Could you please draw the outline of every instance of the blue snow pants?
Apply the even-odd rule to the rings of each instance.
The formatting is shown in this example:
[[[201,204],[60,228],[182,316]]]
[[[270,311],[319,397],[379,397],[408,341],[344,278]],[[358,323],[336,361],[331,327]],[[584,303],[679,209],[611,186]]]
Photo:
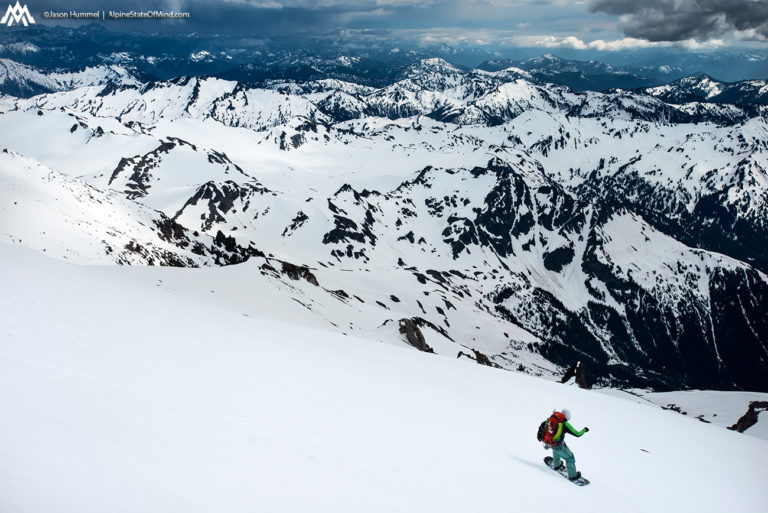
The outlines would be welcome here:
[[[566,465],[569,479],[576,476],[575,457],[569,448],[564,443],[561,445],[552,447],[553,455],[553,460],[552,464],[556,469],[560,464],[563,459]]]

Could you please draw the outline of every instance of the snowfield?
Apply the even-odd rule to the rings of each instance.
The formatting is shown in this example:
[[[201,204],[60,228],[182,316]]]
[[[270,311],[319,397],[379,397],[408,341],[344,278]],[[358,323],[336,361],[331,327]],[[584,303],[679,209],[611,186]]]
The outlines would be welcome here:
[[[0,511],[76,513],[161,512],[485,512],[536,511],[555,499],[572,511],[611,512],[697,511],[764,511],[764,455],[768,453],[768,441],[732,432],[643,402],[561,385],[534,377],[249,314],[244,316],[216,294],[206,299],[180,293],[138,277],[146,269],[73,265],[21,247],[0,244],[0,427]],[[590,433],[568,441],[590,486],[579,488],[543,466],[544,451],[533,436],[538,423],[555,408],[571,408],[575,427],[590,426]],[[154,269],[159,274],[187,273],[189,281],[205,270]]]

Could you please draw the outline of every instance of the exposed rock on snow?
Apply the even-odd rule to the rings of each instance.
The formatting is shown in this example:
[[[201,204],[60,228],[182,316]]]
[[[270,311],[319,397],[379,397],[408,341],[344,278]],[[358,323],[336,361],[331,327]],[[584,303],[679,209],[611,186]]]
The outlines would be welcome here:
[[[407,342],[412,346],[421,351],[429,353],[434,353],[434,350],[426,343],[425,338],[419,327],[417,322],[413,319],[401,319],[399,322],[399,332],[404,335]]]
[[[757,423],[759,412],[768,411],[768,401],[752,401],[749,405],[748,411],[733,425],[727,428],[742,433]]]
[[[581,388],[585,389],[589,388],[586,382],[584,365],[580,362],[576,362],[570,367],[568,369],[561,379],[561,383],[566,383],[573,379],[576,384]]]

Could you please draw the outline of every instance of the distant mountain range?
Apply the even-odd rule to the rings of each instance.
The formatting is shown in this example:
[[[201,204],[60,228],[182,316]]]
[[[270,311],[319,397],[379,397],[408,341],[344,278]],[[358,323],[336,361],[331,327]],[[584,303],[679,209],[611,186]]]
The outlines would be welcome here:
[[[644,92],[659,98],[668,103],[683,103],[698,102],[727,103],[739,105],[757,104],[766,105],[768,101],[768,80],[750,80],[732,83],[726,83],[715,80],[705,74],[698,74],[693,76],[682,78],[659,87],[646,88]]]
[[[558,49],[558,56],[541,55],[541,48],[511,48],[504,55],[475,48],[458,48],[445,45],[430,47],[396,47],[374,44],[345,46],[340,33],[317,38],[249,38],[228,34],[154,34],[113,32],[96,23],[77,28],[49,27],[41,25],[19,28],[13,27],[0,33],[0,57],[51,71],[60,70],[74,71],[103,64],[133,65],[141,72],[162,80],[183,76],[214,75],[256,84],[271,79],[311,80],[325,78],[338,78],[378,87],[391,83],[408,66],[424,58],[439,57],[457,66],[495,71],[514,66],[534,73],[540,80],[566,85],[578,91],[657,86],[701,72],[725,82],[768,78],[768,57],[762,52],[744,50],[738,51],[688,52],[671,49],[623,52],[595,52]]]
[[[307,67],[322,78],[309,80],[260,78],[260,85],[208,76],[148,81],[132,60],[93,67],[77,73],[49,72],[6,60],[4,87],[44,94],[0,97],[3,187],[0,232],[4,241],[33,247],[55,257],[84,262],[202,266],[262,259],[261,272],[326,328],[401,344],[407,341],[423,350],[540,375],[555,375],[580,360],[589,370],[591,382],[657,388],[743,388],[766,391],[768,372],[768,253],[768,108],[759,103],[684,102],[653,88],[579,92],[535,77],[536,69],[469,70],[435,57],[404,64],[379,87],[350,80],[369,64],[343,55]],[[727,91],[706,77],[678,82],[698,98],[713,99]],[[538,66],[572,66],[549,57]],[[349,81],[329,77],[351,69]],[[745,84],[741,91],[761,91],[758,83]]]
[[[721,82],[701,73],[659,85],[665,76],[670,77],[680,74],[681,70],[669,68],[626,70],[595,62],[570,61],[551,56],[518,61],[486,61],[479,66],[478,71],[503,72],[509,76],[514,75],[536,84],[551,84],[564,85],[575,91],[599,91],[613,89],[627,89],[659,98],[668,103],[726,103],[744,106],[768,104],[768,80],[749,80],[732,83]],[[150,71],[159,67],[190,71],[189,67],[232,61],[226,54],[216,55],[203,51],[188,55],[184,65],[172,57],[135,59],[127,54],[117,54],[105,59],[102,64],[72,71],[64,70],[50,71],[0,57],[0,93],[23,97],[86,86],[110,83],[119,85],[157,80]],[[322,59],[317,57],[297,58],[287,62],[237,65],[215,75],[228,80],[234,80],[252,87],[268,87],[271,82],[289,80],[301,83],[329,79],[344,81],[374,87],[383,87],[397,83],[408,77],[412,70],[428,60],[423,59],[408,63],[388,63],[352,56],[340,56],[333,59]],[[465,68],[452,66],[463,74],[469,71]]]
[[[518,61],[506,59],[500,60],[490,60],[482,63],[477,67],[490,71],[496,71],[512,67],[522,69],[529,72],[537,81],[554,83],[567,86],[576,91],[592,90],[599,91],[616,88],[627,89],[634,89],[662,84],[684,76],[684,71],[678,67],[661,66],[653,68],[618,68],[601,62],[568,60],[549,55]]]

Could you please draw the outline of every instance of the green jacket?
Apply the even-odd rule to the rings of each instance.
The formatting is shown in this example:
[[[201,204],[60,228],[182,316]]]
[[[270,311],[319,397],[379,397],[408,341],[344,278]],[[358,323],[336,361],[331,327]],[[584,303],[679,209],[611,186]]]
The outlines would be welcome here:
[[[557,446],[561,446],[564,442],[566,432],[578,437],[582,436],[586,431],[586,429],[582,429],[581,431],[577,431],[574,427],[570,425],[568,421],[564,421],[559,424],[556,432],[553,437],[553,443],[550,445]]]

